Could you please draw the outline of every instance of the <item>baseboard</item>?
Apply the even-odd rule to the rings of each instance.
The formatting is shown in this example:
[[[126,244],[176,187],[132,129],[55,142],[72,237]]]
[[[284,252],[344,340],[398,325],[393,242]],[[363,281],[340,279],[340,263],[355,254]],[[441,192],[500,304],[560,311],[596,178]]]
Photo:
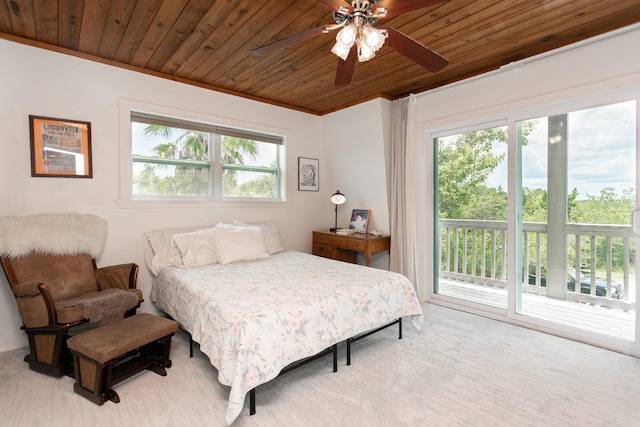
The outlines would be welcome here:
[[[23,338],[14,340],[2,341],[0,343],[0,352],[4,352],[24,347],[28,351],[28,340],[26,336]]]

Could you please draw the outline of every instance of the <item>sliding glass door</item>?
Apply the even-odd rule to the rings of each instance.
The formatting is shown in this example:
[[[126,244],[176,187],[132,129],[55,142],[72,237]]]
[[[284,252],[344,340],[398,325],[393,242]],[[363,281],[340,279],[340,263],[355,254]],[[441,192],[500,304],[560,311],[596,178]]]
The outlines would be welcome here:
[[[506,250],[507,222],[507,125],[491,124],[478,129],[443,136],[436,139],[437,155],[437,205],[440,268],[435,292],[442,295],[484,305],[507,309],[507,254]]]
[[[635,99],[593,106],[555,111],[550,114],[442,133],[434,139],[436,236],[436,275],[433,293],[436,299],[442,297],[455,305],[501,308],[506,316],[521,316],[525,321],[540,322],[629,341],[635,340],[636,244],[631,224],[631,214],[636,207],[637,112]]]
[[[635,244],[631,226],[631,216],[636,204],[636,168],[635,101],[628,101],[515,122],[522,157],[523,281],[518,297],[521,304],[516,304],[521,314],[623,339],[633,340],[635,336]]]

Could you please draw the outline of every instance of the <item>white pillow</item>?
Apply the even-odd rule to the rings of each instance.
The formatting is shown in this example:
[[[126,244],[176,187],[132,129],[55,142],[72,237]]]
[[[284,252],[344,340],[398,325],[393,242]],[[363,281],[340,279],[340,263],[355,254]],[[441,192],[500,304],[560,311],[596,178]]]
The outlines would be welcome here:
[[[276,223],[268,221],[262,222],[258,222],[246,224],[244,222],[234,219],[233,221],[233,225],[246,226],[248,225],[253,226],[258,226],[261,228],[264,238],[265,242],[266,250],[268,254],[273,254],[287,250],[282,243],[279,229]]]
[[[172,235],[172,244],[178,248],[180,253],[180,262],[173,261],[173,265],[187,267],[198,266],[217,263],[218,262],[216,250],[215,237],[215,231],[213,227],[209,229],[201,230],[188,233],[181,233]]]
[[[246,261],[266,258],[270,257],[266,250],[262,229],[256,226],[242,226],[220,223],[215,228],[215,243],[219,264],[227,264],[240,261]]]
[[[180,259],[179,249],[174,245],[172,245],[172,234],[187,232],[208,228],[207,226],[189,226],[191,227],[168,228],[155,230],[144,233],[144,246],[145,260],[148,268],[154,275],[158,275],[163,268],[173,265],[176,259]]]

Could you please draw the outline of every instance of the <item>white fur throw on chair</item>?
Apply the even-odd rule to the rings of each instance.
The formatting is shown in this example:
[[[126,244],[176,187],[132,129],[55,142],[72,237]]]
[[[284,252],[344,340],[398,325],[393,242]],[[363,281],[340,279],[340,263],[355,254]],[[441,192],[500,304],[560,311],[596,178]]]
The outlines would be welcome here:
[[[88,254],[93,258],[98,258],[103,250],[107,234],[107,221],[92,214],[64,213],[52,213],[18,217],[0,217],[0,256],[15,258],[27,255],[32,252],[55,255],[63,255]]]

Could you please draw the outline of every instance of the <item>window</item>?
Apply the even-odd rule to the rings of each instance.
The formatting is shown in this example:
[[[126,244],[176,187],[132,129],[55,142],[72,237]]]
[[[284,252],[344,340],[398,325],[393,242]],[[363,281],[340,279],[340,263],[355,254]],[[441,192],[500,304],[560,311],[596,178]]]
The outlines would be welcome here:
[[[131,111],[130,115],[131,129],[131,195],[133,199],[228,200],[282,200],[282,185],[284,161],[284,146],[282,137],[262,133],[230,128]]]

